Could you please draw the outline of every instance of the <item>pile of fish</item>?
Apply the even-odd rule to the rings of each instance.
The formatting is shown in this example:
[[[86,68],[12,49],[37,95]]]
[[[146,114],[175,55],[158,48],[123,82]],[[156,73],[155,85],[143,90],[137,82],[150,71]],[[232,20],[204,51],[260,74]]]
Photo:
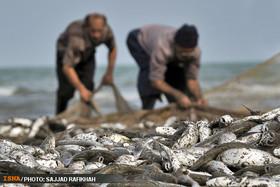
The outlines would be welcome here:
[[[123,128],[109,128],[107,124],[103,124],[103,128],[89,128],[85,129],[75,124],[67,124],[66,130],[51,134],[45,138],[39,146],[17,144],[7,139],[0,139],[0,173],[11,174],[15,173],[20,174],[110,174],[119,175],[120,183],[102,184],[106,186],[122,186],[125,182],[126,186],[136,186],[140,184],[144,186],[198,186],[202,185],[213,186],[280,186],[280,107],[263,114],[257,114],[252,111],[251,115],[241,119],[230,115],[224,115],[211,121],[204,119],[197,121],[182,120],[172,116],[163,124],[157,124],[150,121],[142,121],[135,125],[140,129],[146,126],[153,127],[154,130],[149,132],[127,130],[124,125],[115,124]],[[34,137],[42,125],[38,119],[29,124],[28,137]],[[90,184],[93,186],[101,184]],[[44,117],[39,120],[46,120]]]

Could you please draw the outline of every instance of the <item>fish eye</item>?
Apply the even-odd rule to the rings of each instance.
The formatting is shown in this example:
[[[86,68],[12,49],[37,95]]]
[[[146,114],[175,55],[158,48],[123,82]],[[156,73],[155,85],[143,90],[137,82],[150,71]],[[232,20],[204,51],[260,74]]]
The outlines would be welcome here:
[[[104,159],[103,155],[102,157],[101,155],[98,159],[98,162],[103,163]]]

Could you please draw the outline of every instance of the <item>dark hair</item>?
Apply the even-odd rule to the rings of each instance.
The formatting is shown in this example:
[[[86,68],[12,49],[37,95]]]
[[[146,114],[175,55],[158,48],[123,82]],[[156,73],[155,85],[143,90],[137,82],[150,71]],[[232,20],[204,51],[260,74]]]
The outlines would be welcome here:
[[[198,42],[198,34],[197,30],[195,26],[185,24],[179,29],[177,31],[175,35],[174,40],[176,44],[182,47],[188,48],[192,48],[196,46]]]
[[[107,24],[107,20],[105,16],[101,14],[97,13],[93,13],[86,15],[85,20],[85,25],[83,26],[88,27],[89,25],[90,18],[94,19],[101,18],[104,20],[104,24],[106,25]]]

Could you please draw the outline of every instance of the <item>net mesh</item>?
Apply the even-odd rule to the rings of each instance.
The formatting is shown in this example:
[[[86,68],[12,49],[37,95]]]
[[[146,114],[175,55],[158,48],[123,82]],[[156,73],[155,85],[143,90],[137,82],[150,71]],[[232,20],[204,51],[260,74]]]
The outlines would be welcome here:
[[[127,113],[132,111],[129,105],[125,99],[124,99],[119,91],[115,85],[100,85],[95,91],[91,101],[93,105],[94,103],[96,106],[97,113],[101,113],[102,115],[112,113]],[[100,112],[97,111],[99,110]]]
[[[99,117],[103,116],[107,114],[114,113],[122,114],[123,113],[128,113],[133,112],[131,108],[125,99],[124,99],[119,91],[115,85],[101,85],[94,91],[93,95],[94,94],[89,103],[86,103],[79,100],[74,102],[67,110],[59,114],[52,119],[59,119],[64,118],[70,120],[68,121],[72,121],[80,117],[87,118],[95,117]]]
[[[262,63],[248,71],[230,80],[219,86],[204,92],[204,96],[209,100],[209,105],[230,110],[240,111],[247,110],[241,105],[244,105],[254,110],[263,110],[261,111],[270,110],[279,107],[280,103],[279,101],[280,91],[280,76],[279,72],[280,68],[280,53]]]

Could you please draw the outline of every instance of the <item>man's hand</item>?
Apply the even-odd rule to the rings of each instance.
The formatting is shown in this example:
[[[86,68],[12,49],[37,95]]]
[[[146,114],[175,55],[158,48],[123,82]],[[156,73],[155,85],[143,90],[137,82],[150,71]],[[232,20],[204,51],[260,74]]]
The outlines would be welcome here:
[[[200,105],[208,106],[208,100],[207,100],[203,98],[199,99],[197,102],[197,104]]]
[[[192,103],[189,98],[185,95],[183,96],[181,96],[179,100],[178,98],[178,102],[179,106],[184,107],[182,108],[189,109],[187,108],[191,107]]]
[[[83,88],[79,90],[80,96],[81,99],[85,102],[89,102],[91,98],[93,95],[93,93],[85,87],[83,87]]]
[[[89,102],[91,97],[92,97],[93,93],[85,87],[83,83],[80,80],[74,68],[66,65],[63,66],[63,71],[70,82],[79,92],[80,94],[80,98],[85,102]]]
[[[101,82],[102,85],[113,85],[113,77],[111,73],[106,73],[103,77],[102,81]]]
[[[174,88],[169,85],[169,84],[162,80],[155,80],[157,81],[152,81],[152,86],[159,90],[172,96],[176,99],[177,103],[182,107],[187,109],[188,108],[192,105],[192,103],[188,97],[182,92],[181,91]]]

